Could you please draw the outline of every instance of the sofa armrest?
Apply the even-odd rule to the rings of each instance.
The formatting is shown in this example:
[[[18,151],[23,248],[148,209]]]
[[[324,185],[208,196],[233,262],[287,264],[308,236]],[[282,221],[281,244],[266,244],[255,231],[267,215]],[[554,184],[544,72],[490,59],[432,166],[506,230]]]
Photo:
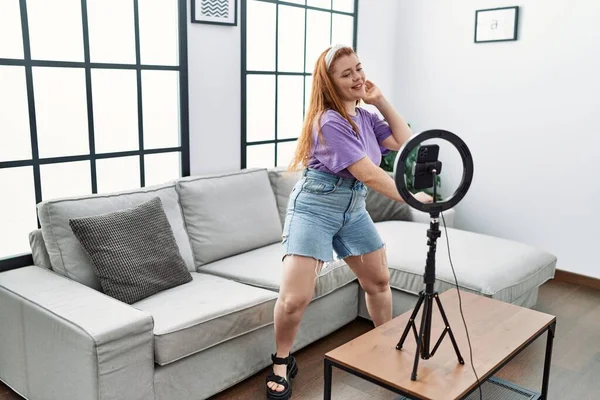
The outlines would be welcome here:
[[[35,265],[0,273],[0,371],[0,378],[21,395],[29,399],[57,398],[66,399],[154,399],[153,378],[154,368],[153,335],[153,320],[151,315],[105,295],[95,290]]]
[[[415,209],[410,206],[409,217],[409,221],[429,224],[431,218],[429,214]],[[446,225],[446,227],[451,228],[455,227],[455,211],[453,208],[442,212]],[[440,226],[440,230],[443,230],[444,223],[443,222],[441,214],[439,218]]]

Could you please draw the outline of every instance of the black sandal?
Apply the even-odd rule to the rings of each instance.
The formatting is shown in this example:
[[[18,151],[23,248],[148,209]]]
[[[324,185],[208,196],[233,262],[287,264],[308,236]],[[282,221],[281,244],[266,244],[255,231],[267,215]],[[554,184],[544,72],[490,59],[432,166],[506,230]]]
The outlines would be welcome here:
[[[287,400],[291,398],[292,392],[292,388],[290,384],[291,379],[294,379],[298,372],[298,368],[296,360],[292,355],[284,358],[277,357],[275,353],[271,355],[273,364],[283,365],[287,364],[287,379],[272,372],[266,377],[266,384],[273,382],[278,384],[284,386],[284,390],[280,391],[274,390],[267,386],[267,399],[272,400]]]

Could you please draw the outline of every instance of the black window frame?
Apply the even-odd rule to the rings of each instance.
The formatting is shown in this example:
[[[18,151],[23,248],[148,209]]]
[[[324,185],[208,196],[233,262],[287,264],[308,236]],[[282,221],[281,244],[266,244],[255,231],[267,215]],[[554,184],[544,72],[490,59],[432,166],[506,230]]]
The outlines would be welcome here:
[[[280,0],[243,0],[241,7],[241,116],[241,136],[240,167],[244,170],[247,166],[247,149],[251,146],[267,144],[274,144],[274,161],[273,165],[277,167],[278,144],[281,143],[297,141],[298,138],[291,138],[279,139],[277,129],[278,97],[278,76],[300,76],[304,77],[303,88],[303,105],[306,104],[306,76],[312,76],[312,72],[306,72],[306,44],[307,10],[312,10],[330,12],[332,20],[334,14],[344,15],[353,17],[353,38],[352,47],[357,50],[358,9],[359,5],[359,0],[354,0],[354,12],[337,11],[332,8],[323,8],[299,4]],[[275,71],[255,70],[247,70],[247,1],[257,1],[276,4],[275,30]],[[272,75],[275,77],[274,126],[274,139],[248,142],[247,137],[247,86],[246,81],[248,75]],[[305,10],[304,28],[304,72],[288,72],[278,71],[278,25],[279,9],[278,5],[288,6],[302,8]],[[331,40],[333,25],[331,19],[330,22],[330,38]],[[305,108],[303,108],[303,119],[305,114]]]
[[[78,161],[90,161],[92,194],[97,194],[96,160],[130,156],[139,156],[140,166],[140,187],[145,187],[145,175],[144,156],[151,154],[181,152],[181,177],[190,176],[189,117],[188,56],[187,43],[187,0],[178,0],[178,43],[179,65],[174,66],[141,64],[140,57],[139,0],[133,0],[136,60],[135,64],[104,63],[90,63],[89,29],[87,17],[87,0],[81,0],[84,62],[32,60],[27,9],[27,0],[20,0],[21,28],[23,43],[23,59],[12,59],[0,58],[0,66],[20,66],[25,68],[31,144],[31,159],[7,161],[0,161],[0,169],[27,166],[33,168],[36,205],[43,200],[42,195],[40,169],[40,165]],[[60,67],[85,69],[86,93],[88,118],[89,154],[44,158],[39,157],[32,67]],[[97,154],[95,150],[94,123],[93,116],[91,75],[92,69],[124,69],[137,71],[137,92],[139,149],[135,150]],[[179,71],[180,137],[181,145],[177,147],[144,149],[142,94],[142,85],[141,78],[143,70],[156,70]],[[22,267],[33,264],[32,253],[26,253],[0,258],[0,272]],[[38,218],[38,230],[40,225]]]

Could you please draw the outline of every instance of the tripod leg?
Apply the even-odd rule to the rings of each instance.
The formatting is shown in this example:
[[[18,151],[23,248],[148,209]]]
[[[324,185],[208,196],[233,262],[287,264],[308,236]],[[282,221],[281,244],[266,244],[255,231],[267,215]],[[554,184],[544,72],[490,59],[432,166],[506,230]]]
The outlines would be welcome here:
[[[436,302],[438,306],[439,310],[444,322],[456,353],[458,360],[460,364],[464,364],[464,361],[460,352],[454,336],[443,308],[442,305],[441,300],[440,300],[438,295],[436,292],[435,296]]]
[[[410,328],[414,326],[414,321],[422,304],[424,298],[423,291],[420,295],[415,307],[406,326],[401,338],[396,347],[398,350],[402,349],[405,340],[410,329]]]
[[[417,372],[419,359],[421,351],[421,348],[425,330],[428,312],[427,311],[428,303],[430,307],[430,299],[423,297],[425,302],[425,306],[422,312],[422,315],[420,328],[419,335],[417,339],[417,345],[414,362],[413,371],[411,376],[411,380],[416,381],[417,377]]]
[[[421,358],[425,360],[430,359],[430,352],[431,330],[431,325],[433,309],[433,299],[431,295],[427,294],[426,295],[424,310],[424,313],[426,313],[424,320],[425,321],[425,325],[422,336],[421,345]]]

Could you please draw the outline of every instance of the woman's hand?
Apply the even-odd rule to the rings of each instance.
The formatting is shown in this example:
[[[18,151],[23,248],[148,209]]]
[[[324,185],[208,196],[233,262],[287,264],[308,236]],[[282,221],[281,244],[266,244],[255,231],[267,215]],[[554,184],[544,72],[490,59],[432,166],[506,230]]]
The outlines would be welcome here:
[[[380,89],[370,80],[366,80],[365,85],[365,89],[366,93],[362,100],[367,104],[376,105],[385,99]]]
[[[433,201],[433,197],[428,194],[424,192],[419,192],[415,194],[414,193],[413,197],[422,203],[432,203]]]

